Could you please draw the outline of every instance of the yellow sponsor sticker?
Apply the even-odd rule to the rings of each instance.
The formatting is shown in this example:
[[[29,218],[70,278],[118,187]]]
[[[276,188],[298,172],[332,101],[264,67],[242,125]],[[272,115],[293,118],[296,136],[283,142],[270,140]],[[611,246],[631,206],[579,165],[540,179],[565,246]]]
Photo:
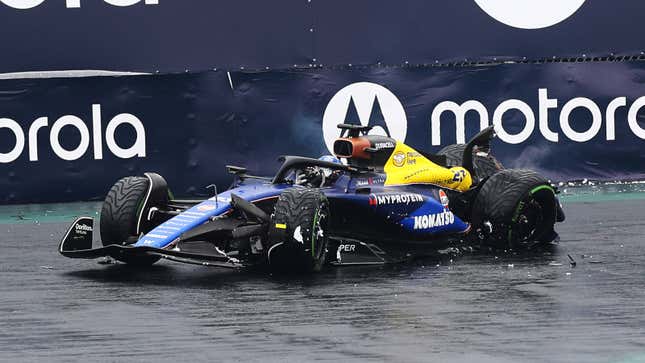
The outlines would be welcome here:
[[[398,151],[392,156],[392,163],[396,166],[398,167],[402,167],[405,163],[406,159],[406,156],[404,152]]]
[[[287,228],[286,224],[278,223],[276,223],[275,226],[276,228],[281,229],[285,229]]]

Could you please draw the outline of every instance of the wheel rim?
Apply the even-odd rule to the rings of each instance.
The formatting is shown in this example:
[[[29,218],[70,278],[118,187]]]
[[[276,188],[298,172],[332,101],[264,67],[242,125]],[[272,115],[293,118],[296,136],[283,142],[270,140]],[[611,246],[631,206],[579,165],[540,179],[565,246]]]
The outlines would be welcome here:
[[[324,242],[327,237],[325,233],[327,225],[327,219],[328,215],[327,204],[323,203],[318,209],[315,215],[312,228],[311,247],[311,251],[312,257],[316,262],[320,260],[324,253],[326,247]]]
[[[542,205],[532,197],[529,197],[528,199],[519,204],[521,207],[514,221],[514,224],[511,230],[509,230],[509,243],[515,242],[518,243],[523,243],[531,240],[536,237],[536,233],[540,230],[544,221]]]
[[[508,242],[511,247],[514,243],[525,243],[539,240],[548,231],[549,223],[555,223],[555,191],[550,185],[539,185],[530,190],[527,196],[518,204],[517,209],[512,219],[508,232]]]

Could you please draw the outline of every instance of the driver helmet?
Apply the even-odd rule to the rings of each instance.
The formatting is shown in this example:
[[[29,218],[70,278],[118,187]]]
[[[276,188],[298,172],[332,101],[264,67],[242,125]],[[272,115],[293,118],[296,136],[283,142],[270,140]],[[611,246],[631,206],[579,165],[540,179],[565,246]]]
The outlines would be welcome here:
[[[319,156],[319,160],[336,163],[337,164],[341,164],[341,160],[332,155],[324,155],[320,157]]]
[[[341,160],[332,155],[324,155],[318,158],[318,159],[322,161],[331,162],[337,164],[342,164]],[[325,168],[321,168],[321,169],[323,173],[327,178],[331,176],[333,172],[331,169]]]

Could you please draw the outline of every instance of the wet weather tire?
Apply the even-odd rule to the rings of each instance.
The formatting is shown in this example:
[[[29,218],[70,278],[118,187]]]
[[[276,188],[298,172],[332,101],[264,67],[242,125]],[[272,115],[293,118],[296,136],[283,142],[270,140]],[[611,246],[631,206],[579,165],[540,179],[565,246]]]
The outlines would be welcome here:
[[[117,244],[126,245],[133,243],[138,236],[137,225],[145,200],[148,191],[149,181],[146,177],[125,177],[116,182],[107,194],[101,210],[100,221],[100,230],[101,240],[103,245]],[[129,264],[140,265],[150,265],[159,260],[159,257],[153,256],[125,256],[117,255],[112,257],[118,260]]]
[[[317,189],[297,189],[293,188],[282,193],[275,205],[269,228],[269,247],[267,256],[271,270],[283,272],[316,272],[321,270],[326,258],[328,238],[327,233],[327,223],[329,219],[329,202],[323,193]]]
[[[531,170],[517,169],[506,169],[494,174],[485,182],[474,201],[472,217],[472,223],[477,228],[487,228],[483,225],[488,221],[492,226],[492,233],[487,237],[487,242],[497,247],[506,248],[520,247],[525,244],[533,242],[550,242],[555,234],[553,227],[556,221],[557,202],[554,189],[546,179],[539,174]]]
[[[482,180],[494,174],[499,171],[504,169],[502,165],[495,157],[490,154],[484,155],[478,153],[476,146],[473,152],[473,162],[476,175],[478,180]],[[446,156],[446,162],[449,167],[458,166],[462,166],[463,162],[463,153],[466,145],[462,144],[452,144],[441,149],[437,154]]]

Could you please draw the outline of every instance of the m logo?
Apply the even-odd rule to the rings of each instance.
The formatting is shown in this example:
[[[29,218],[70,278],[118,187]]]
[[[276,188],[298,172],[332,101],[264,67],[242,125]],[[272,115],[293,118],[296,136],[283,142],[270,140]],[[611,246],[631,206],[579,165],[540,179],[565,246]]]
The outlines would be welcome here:
[[[512,27],[524,29],[537,29],[549,27],[561,22],[568,18],[572,15],[583,5],[586,0],[475,0],[476,4],[490,16],[500,22]]]
[[[368,82],[357,82],[343,88],[334,95],[328,104],[324,112],[322,129],[325,143],[329,151],[333,153],[333,141],[340,136],[340,131],[336,126],[341,123],[356,124],[367,126],[374,126],[369,134],[388,136],[400,141],[404,141],[407,133],[407,120],[403,106],[396,96],[386,88],[380,85]]]

